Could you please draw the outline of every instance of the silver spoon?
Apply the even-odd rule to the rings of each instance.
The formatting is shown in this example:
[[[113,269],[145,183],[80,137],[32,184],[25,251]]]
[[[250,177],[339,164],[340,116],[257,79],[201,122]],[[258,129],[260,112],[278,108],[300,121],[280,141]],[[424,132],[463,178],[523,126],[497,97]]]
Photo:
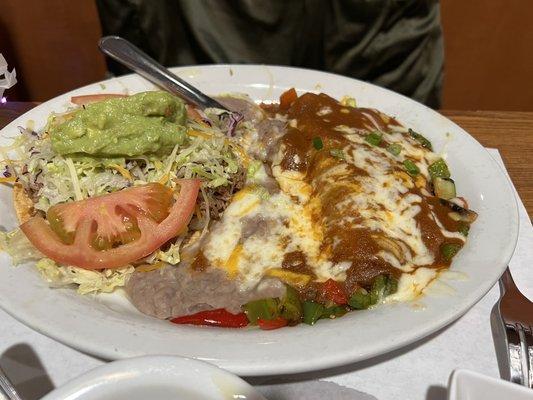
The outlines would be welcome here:
[[[1,368],[0,369],[0,394],[2,394],[9,400],[22,400],[22,399],[17,392],[15,388],[9,379]]]
[[[100,39],[99,43],[99,47],[102,52],[150,81],[172,93],[179,95],[189,102],[194,104],[202,109],[207,108],[216,108],[230,111],[218,102],[200,91],[171,72],[130,42],[118,36],[107,36]]]

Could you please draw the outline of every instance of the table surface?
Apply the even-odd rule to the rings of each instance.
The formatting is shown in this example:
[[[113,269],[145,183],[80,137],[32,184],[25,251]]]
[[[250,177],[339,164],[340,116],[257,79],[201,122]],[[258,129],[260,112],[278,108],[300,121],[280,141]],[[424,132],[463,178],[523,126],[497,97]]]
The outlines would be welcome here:
[[[462,127],[480,142],[484,147],[498,148],[512,180],[525,206],[530,219],[533,215],[533,162],[527,158],[533,155],[533,112],[473,111],[464,111],[444,110],[440,112]],[[26,102],[10,102],[0,106],[0,129],[8,123],[23,113],[34,107],[38,103]]]

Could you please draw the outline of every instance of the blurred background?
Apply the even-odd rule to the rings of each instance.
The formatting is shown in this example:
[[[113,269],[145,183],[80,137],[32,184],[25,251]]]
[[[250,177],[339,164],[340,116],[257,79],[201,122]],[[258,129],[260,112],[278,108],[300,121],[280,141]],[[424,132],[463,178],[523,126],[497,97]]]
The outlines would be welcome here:
[[[420,2],[440,7],[440,18],[444,42],[444,69],[440,102],[435,105],[443,109],[466,110],[502,110],[533,111],[533,53],[531,45],[533,41],[533,0],[442,0],[440,5],[436,2]],[[109,68],[96,45],[103,32],[108,34],[112,24],[102,14],[106,1],[82,0],[71,1],[63,0],[2,0],[0,6],[0,51],[8,61],[9,69],[16,67],[19,84],[6,93],[10,100],[27,101],[43,101],[69,90],[105,78]],[[114,1],[116,11],[120,11],[120,1]],[[137,2],[123,0],[123,4]]]

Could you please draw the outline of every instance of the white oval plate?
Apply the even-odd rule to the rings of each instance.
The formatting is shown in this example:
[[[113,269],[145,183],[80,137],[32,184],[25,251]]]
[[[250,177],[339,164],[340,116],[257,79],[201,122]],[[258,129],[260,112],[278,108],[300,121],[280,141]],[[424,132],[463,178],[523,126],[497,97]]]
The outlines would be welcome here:
[[[482,146],[458,126],[436,112],[403,96],[373,85],[333,74],[295,68],[246,65],[219,65],[175,68],[175,72],[208,94],[235,92],[247,93],[258,101],[275,100],[286,89],[294,87],[299,91],[321,91],[337,98],[347,95],[355,97],[360,106],[377,108],[397,118],[406,125],[426,135],[432,141],[436,151],[445,151],[459,194],[465,196],[479,217],[473,226],[466,246],[454,261],[452,270],[463,272],[467,279],[448,282],[455,293],[427,296],[418,301],[417,308],[409,303],[382,306],[370,311],[354,312],[336,320],[323,320],[312,327],[302,324],[296,327],[270,331],[180,326],[148,317],[137,312],[120,292],[111,295],[79,296],[71,289],[50,289],[31,265],[12,268],[9,256],[0,253],[0,306],[16,318],[36,330],[82,351],[108,359],[114,359],[150,354],[173,354],[209,361],[238,374],[245,376],[293,373],[326,368],[363,360],[411,343],[447,325],[467,311],[493,286],[511,258],[518,236],[518,211],[512,188],[505,174]],[[49,113],[62,110],[69,105],[70,96],[103,92],[135,92],[152,89],[153,85],[136,75],[129,75],[78,89],[42,104],[16,120],[0,132],[0,143],[17,134],[17,127],[33,119],[38,129],[43,126]],[[11,228],[16,225],[9,188],[2,187],[0,193],[1,214],[0,226]]]
[[[191,359],[172,356],[145,356],[112,362],[94,369],[70,381],[46,395],[41,400],[164,400],[172,399],[189,400],[225,400],[229,399],[262,400],[267,400],[247,383],[238,377],[211,364]]]

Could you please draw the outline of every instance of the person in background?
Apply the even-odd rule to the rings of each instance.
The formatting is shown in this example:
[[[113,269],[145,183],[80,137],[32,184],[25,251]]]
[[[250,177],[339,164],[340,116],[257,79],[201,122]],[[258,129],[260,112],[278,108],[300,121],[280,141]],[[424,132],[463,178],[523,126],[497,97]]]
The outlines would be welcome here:
[[[431,107],[437,108],[440,104],[444,57],[439,5],[438,0],[96,0],[104,35],[120,35],[135,44],[164,65],[169,66],[220,63],[251,63],[295,66],[327,71],[352,77],[377,84],[408,96]],[[111,60],[107,66],[113,74],[122,74],[129,71]]]

